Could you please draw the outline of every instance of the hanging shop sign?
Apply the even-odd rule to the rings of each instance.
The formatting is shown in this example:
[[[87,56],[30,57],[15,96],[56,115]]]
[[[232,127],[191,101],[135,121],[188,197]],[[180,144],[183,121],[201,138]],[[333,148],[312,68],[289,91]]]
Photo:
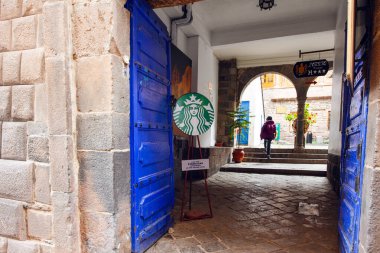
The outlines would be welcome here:
[[[179,129],[187,135],[196,136],[203,134],[209,130],[214,120],[214,109],[210,101],[206,97],[201,94],[197,93],[187,93],[179,98],[176,103],[173,113],[174,122]]]
[[[294,65],[293,71],[296,78],[314,77],[319,76],[325,76],[329,70],[329,64],[327,60],[323,59],[323,60],[308,61],[298,62]]]
[[[208,170],[209,168],[209,159],[199,159],[195,160],[182,160],[182,171],[187,171],[204,170]]]

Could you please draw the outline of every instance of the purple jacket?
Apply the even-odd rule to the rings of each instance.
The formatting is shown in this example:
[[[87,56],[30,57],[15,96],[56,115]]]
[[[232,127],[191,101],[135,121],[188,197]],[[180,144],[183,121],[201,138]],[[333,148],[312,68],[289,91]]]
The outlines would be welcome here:
[[[272,140],[275,139],[276,130],[276,126],[274,122],[275,121],[269,120],[270,121],[266,121],[261,129],[260,139],[268,139]]]

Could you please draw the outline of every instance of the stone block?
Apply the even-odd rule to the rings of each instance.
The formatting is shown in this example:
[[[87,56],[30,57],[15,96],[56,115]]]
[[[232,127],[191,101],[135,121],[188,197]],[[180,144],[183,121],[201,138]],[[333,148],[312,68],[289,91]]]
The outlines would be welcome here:
[[[18,85],[12,87],[12,107],[11,116],[14,120],[25,121],[29,121],[33,120],[34,114],[34,86],[30,85]]]
[[[78,57],[98,55],[102,55],[110,51],[112,24],[112,2],[105,3],[97,2],[92,4],[80,3],[74,5],[73,14],[73,36],[74,52]]]
[[[9,240],[8,243],[8,253],[39,253],[39,246],[37,243],[30,241],[21,241]]]
[[[87,212],[83,214],[83,236],[82,241],[85,252],[92,253],[107,253],[116,252],[115,250],[117,246],[116,243],[116,238],[117,236],[115,232],[116,231],[115,216],[111,214],[105,213],[95,213]]]
[[[100,112],[111,111],[123,113],[129,112],[129,82],[124,73],[124,65],[121,58],[113,55],[105,55],[103,56],[85,57],[78,60],[78,69],[77,73],[78,81],[78,109],[82,112]]]
[[[7,86],[9,87],[0,87],[0,120],[3,121],[9,120],[11,116],[11,87]]]
[[[78,114],[77,124],[78,138],[78,149],[89,150],[109,150],[113,148],[112,122],[112,113],[89,113],[83,114]]]
[[[0,236],[15,238],[21,240],[26,240],[26,228],[25,213],[22,202],[12,201],[13,200],[0,199]],[[8,253],[11,251],[9,251],[11,240],[8,240]]]
[[[0,44],[0,52],[5,51],[10,51],[11,49],[11,34],[12,36],[11,27],[11,21],[9,20],[5,21],[0,21],[0,39],[1,37]]]
[[[48,100],[48,123],[50,134],[54,135],[58,135],[67,134],[69,130],[68,104],[66,99],[67,77],[66,79],[67,69],[65,63],[65,59],[58,57],[52,57],[50,58],[46,58],[46,76],[47,80]]]
[[[129,112],[129,99],[128,80],[124,74],[124,65],[121,58],[113,55],[105,55],[101,56],[85,57],[78,60],[77,71],[78,84],[77,88],[78,108],[79,112],[107,112],[111,111],[125,113]]]
[[[125,69],[126,68],[121,58],[120,57],[112,56],[112,60],[113,92],[113,97],[112,101],[113,105],[113,111],[120,113],[129,113],[130,109],[129,104],[130,106],[130,99],[129,92],[130,94],[129,86],[130,88],[129,81],[129,76],[125,72],[129,73],[129,68]]]
[[[52,227],[52,216],[50,212],[46,212],[33,210],[29,210],[27,211],[28,223],[28,235],[29,237],[41,240],[49,240],[51,239]]]
[[[7,253],[7,251],[8,239],[6,238],[0,237],[0,253]]]
[[[9,52],[3,53],[3,59],[2,72],[3,84],[6,85],[18,84],[20,79],[20,68],[21,52],[15,51],[13,52]]]
[[[52,136],[49,138],[50,150],[51,174],[51,186],[53,191],[71,192],[73,179],[73,172],[72,170],[73,166],[72,162],[73,160],[73,142],[71,137],[67,136]]]
[[[20,122],[3,122],[2,127],[2,134],[1,157],[2,159],[19,160],[26,160],[27,135],[26,134],[26,123]]]
[[[130,54],[130,13],[123,5],[116,1],[112,1],[113,15],[113,22],[112,33],[111,46],[110,51],[114,54],[120,54],[123,56],[127,55],[128,57]]]
[[[78,196],[73,194],[60,192],[52,192],[53,220],[53,228],[54,252],[55,253],[81,252],[80,247],[78,243],[81,239],[76,235],[80,235],[78,220],[79,215],[76,201]]]
[[[43,2],[46,0],[23,0],[22,9],[22,15],[25,16],[41,13],[42,11]]]
[[[0,12],[0,20],[6,20],[14,18],[20,17],[22,13],[22,0],[3,0],[1,1]]]
[[[12,20],[12,50],[22,50],[36,48],[37,34],[37,26],[36,17],[33,15],[15,19]]]
[[[31,160],[39,162],[48,163],[49,161],[49,140],[47,137],[37,136],[29,136],[28,141],[28,160]]]
[[[50,167],[47,165],[40,164],[36,164],[35,169],[35,200],[41,203],[47,204],[51,204],[51,199],[50,194],[51,196],[50,175]]]
[[[43,6],[43,32],[45,52],[47,56],[51,56],[64,55],[66,46],[68,42],[67,21],[65,3],[61,1],[62,2],[46,2]]]
[[[44,244],[40,244],[40,253],[53,253],[53,245]]]
[[[80,210],[103,212],[114,212],[115,207],[114,188],[113,158],[113,152],[108,152],[84,151],[78,153],[78,158],[80,166],[79,172],[80,206]]]
[[[29,121],[28,123],[27,121],[27,135],[29,136],[33,135],[42,136],[47,136],[48,132],[48,129],[46,123],[42,122],[33,122]]]
[[[21,68],[20,81],[23,84],[33,84],[41,82],[43,82],[44,70],[44,49],[42,48],[37,48],[39,49],[26,50],[22,52]]]
[[[37,122],[48,122],[48,108],[47,85],[45,84],[38,84],[36,85],[35,85],[34,114],[34,120]]]
[[[3,69],[2,67],[3,63],[3,56],[0,52],[0,85],[3,85],[3,77],[2,79]]]
[[[16,200],[20,201],[31,202],[33,201],[33,163],[28,162],[5,160],[0,159],[0,171],[1,175],[0,182],[0,198],[4,198]]]
[[[112,111],[113,79],[112,74],[111,55],[106,55],[102,56],[86,57],[80,58],[77,62],[77,91],[78,111],[83,112],[107,112]]]
[[[44,41],[44,15],[40,14],[38,14],[36,18],[37,18],[37,48],[43,47],[45,46]]]
[[[113,145],[114,149],[125,149],[129,148],[129,114],[121,113],[114,113],[112,117],[112,127],[113,131],[112,135]]]
[[[123,211],[130,207],[130,168],[130,152],[115,152],[113,156],[114,183],[114,190],[116,205],[116,211],[118,212]]]
[[[78,149],[87,150],[96,150],[101,151],[113,149],[124,149],[129,147],[129,131],[127,130],[129,127],[129,118],[127,114],[109,113],[83,113],[78,115],[78,129]]]

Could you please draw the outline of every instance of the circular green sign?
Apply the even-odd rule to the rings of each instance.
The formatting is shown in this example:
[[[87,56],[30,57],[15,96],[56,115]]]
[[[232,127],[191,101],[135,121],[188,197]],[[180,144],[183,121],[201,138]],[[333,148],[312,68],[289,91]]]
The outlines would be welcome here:
[[[196,136],[205,133],[211,126],[214,120],[214,109],[210,101],[206,97],[201,94],[197,93],[187,93],[179,98],[176,103],[173,113],[174,120],[177,127],[183,132],[188,135]]]

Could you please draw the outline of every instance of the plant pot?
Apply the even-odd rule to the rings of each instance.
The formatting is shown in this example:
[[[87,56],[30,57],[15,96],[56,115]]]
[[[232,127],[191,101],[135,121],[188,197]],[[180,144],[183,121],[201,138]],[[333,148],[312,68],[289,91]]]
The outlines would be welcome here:
[[[236,148],[238,149],[234,149],[233,154],[233,159],[235,162],[236,163],[241,163],[243,161],[244,157],[244,149],[242,149]]]
[[[217,147],[223,147],[223,142],[216,142],[215,145]]]
[[[297,119],[293,121],[292,125],[293,133],[296,134],[297,134]],[[304,134],[306,134],[308,130],[310,125],[309,124],[307,121],[304,121]]]

